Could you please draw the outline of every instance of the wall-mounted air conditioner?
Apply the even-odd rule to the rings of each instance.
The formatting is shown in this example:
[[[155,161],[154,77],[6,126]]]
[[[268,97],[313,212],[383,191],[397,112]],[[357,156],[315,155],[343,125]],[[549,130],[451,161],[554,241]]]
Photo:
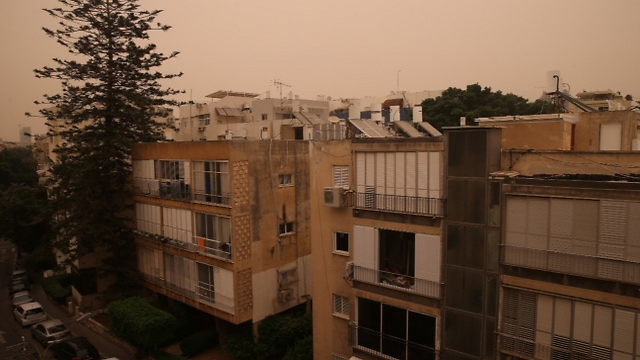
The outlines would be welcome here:
[[[345,190],[344,188],[336,187],[328,187],[324,189],[324,206],[339,208],[344,206],[345,202],[344,200]]]
[[[294,292],[292,288],[286,288],[278,291],[278,301],[282,303],[284,303],[289,302],[294,300]]]

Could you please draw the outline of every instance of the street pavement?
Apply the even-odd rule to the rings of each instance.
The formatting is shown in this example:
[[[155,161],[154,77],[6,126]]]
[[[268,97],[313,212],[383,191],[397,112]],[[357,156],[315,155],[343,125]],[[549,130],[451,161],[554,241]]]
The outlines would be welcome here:
[[[108,336],[100,334],[89,327],[86,322],[91,321],[87,318],[81,321],[76,321],[75,315],[70,315],[68,311],[50,299],[39,284],[33,284],[31,287],[32,296],[41,304],[50,318],[57,318],[64,322],[72,333],[77,336],[84,336],[99,349],[102,358],[109,358],[114,357],[120,360],[135,360],[135,354],[130,347],[122,344]]]

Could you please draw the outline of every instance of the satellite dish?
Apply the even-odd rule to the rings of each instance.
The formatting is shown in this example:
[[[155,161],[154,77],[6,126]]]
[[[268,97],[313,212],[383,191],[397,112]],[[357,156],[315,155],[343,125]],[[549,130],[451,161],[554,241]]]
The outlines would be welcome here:
[[[328,119],[329,122],[332,123],[336,123],[340,122],[340,118],[339,118],[335,116],[329,116]]]

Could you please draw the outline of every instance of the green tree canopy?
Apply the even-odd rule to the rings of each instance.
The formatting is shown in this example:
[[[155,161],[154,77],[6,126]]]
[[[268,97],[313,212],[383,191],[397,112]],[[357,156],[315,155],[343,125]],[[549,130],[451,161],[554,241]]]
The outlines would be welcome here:
[[[458,126],[461,117],[466,117],[467,125],[473,125],[476,118],[515,115],[528,115],[554,112],[551,104],[541,100],[531,103],[524,98],[510,93],[504,94],[500,91],[493,92],[488,86],[483,88],[478,84],[467,85],[466,90],[451,87],[444,91],[441,96],[435,98],[427,99],[422,102],[423,114],[423,121],[427,121],[440,130],[445,126]]]
[[[37,162],[30,149],[25,147],[18,147],[14,148],[7,148],[0,151],[0,190],[6,189],[13,184],[23,184],[29,186],[34,186],[38,183],[37,166]]]
[[[61,80],[62,93],[44,96],[48,107],[40,111],[49,120],[50,132],[61,137],[61,145],[54,150],[58,158],[52,169],[51,186],[56,217],[56,246],[70,255],[69,261],[106,244],[111,250],[113,260],[109,263],[112,273],[122,276],[116,284],[123,285],[134,272],[135,250],[128,226],[133,202],[129,184],[131,173],[130,150],[133,143],[158,141],[163,138],[163,127],[153,119],[160,107],[176,104],[166,98],[179,91],[161,86],[160,82],[182,74],[163,74],[156,69],[178,53],[166,55],[157,51],[155,45],[149,42],[149,33],[154,30],[165,31],[171,27],[154,22],[160,10],[151,11],[141,10],[136,0],[58,0],[60,7],[44,10],[58,21],[58,29],[43,28],[45,32],[70,52],[70,59],[53,58],[54,66],[34,70],[37,77]],[[77,245],[70,248],[71,240]]]

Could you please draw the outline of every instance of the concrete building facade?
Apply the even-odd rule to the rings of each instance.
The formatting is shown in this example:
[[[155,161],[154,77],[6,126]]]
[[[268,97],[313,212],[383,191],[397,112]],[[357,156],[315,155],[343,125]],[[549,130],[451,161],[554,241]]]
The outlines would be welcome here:
[[[237,141],[153,143],[135,145],[133,152],[133,161],[136,213],[136,239],[139,269],[143,276],[145,286],[158,293],[191,306],[232,324],[253,323],[306,302],[312,293],[309,232],[309,143],[304,141]]]
[[[442,241],[441,237],[444,200],[442,195],[443,145],[441,140],[425,138],[405,139],[401,138],[371,139],[364,138],[330,142],[314,142],[312,146],[312,187],[312,225],[314,301],[314,359],[377,359],[384,358],[407,359],[438,359],[440,344],[442,283],[441,264]]]

